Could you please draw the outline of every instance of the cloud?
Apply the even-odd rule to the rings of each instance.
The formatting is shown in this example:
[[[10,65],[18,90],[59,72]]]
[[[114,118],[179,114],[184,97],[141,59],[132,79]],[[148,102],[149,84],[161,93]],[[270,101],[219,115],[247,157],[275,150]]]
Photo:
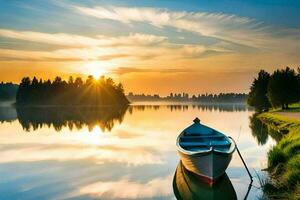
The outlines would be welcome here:
[[[140,183],[131,181],[127,179],[123,179],[116,181],[102,181],[87,185],[83,187],[79,188],[79,194],[84,195],[89,195],[96,198],[113,199],[130,199],[145,198],[143,199],[149,198],[160,197],[171,196],[173,193],[171,189],[170,182],[171,184],[173,176],[165,176],[167,177],[156,178],[144,183]],[[121,188],[126,188],[125,190]]]
[[[137,33],[131,33],[127,36],[111,37],[102,36],[98,36],[98,38],[110,41],[110,46],[116,46],[120,45],[125,46],[143,46],[154,45],[162,43],[167,41],[167,37],[154,35]]]
[[[156,26],[159,26],[164,25],[168,23],[171,17],[180,17],[183,15],[180,12],[171,14],[166,10],[150,8],[140,8],[118,7],[109,7],[109,8],[97,6],[97,7],[92,8],[76,6],[74,8],[78,10],[80,12],[84,14],[96,17],[102,19],[108,19],[118,21],[120,21],[124,23],[129,23],[133,21],[137,21],[141,22],[146,21]]]
[[[130,67],[120,67],[110,71],[113,73],[117,74],[122,75],[130,73],[181,73],[196,72],[194,71],[196,70],[183,68],[179,69],[175,69],[170,68],[164,69],[152,69],[146,68],[146,69]]]
[[[143,61],[160,58],[160,59],[175,60],[182,59],[199,58],[203,56],[207,53],[206,47],[199,45],[186,45],[184,44],[180,45],[169,43],[161,43],[158,45],[153,45],[163,40],[149,35],[132,35],[127,39],[120,37],[110,39],[112,46],[106,46],[105,48],[96,46],[72,48],[65,48],[49,51],[14,50],[12,49],[0,49],[0,61],[35,61],[58,62],[92,61],[107,61],[117,59],[138,60]],[[145,45],[149,45],[146,48]]]
[[[118,146],[114,144],[111,144],[99,146],[83,144],[57,144],[53,143],[49,144],[41,144],[30,142],[32,143],[17,143],[13,145],[11,144],[1,144],[1,150],[0,154],[2,158],[0,163],[23,162],[33,162],[51,160],[62,161],[77,160],[88,159],[92,160],[96,164],[100,164],[110,162],[123,163],[129,165],[159,164],[164,162],[162,158],[154,148],[141,146],[136,145],[131,147],[122,146]],[[117,139],[121,141],[126,139],[119,138]],[[85,151],[81,152],[84,147]],[[13,157],[10,155],[14,155]]]
[[[152,8],[109,7],[100,7],[100,6],[92,8],[82,7],[78,6],[74,8],[80,13],[102,19],[108,19],[118,21],[125,23],[140,22],[146,22],[158,27],[163,27],[170,26],[182,30],[194,32],[202,35],[207,36],[251,46],[256,46],[260,45],[260,41],[264,34],[263,30],[265,27],[261,26],[261,24],[252,19],[231,15],[220,13],[190,12],[179,12],[171,11],[166,9]],[[246,37],[250,35],[257,37],[248,38]],[[247,33],[246,35],[242,33]]]
[[[121,58],[128,57],[131,55],[125,54],[109,54],[111,55],[106,55],[98,56],[97,59],[99,60],[103,60],[101,61],[105,60],[103,61],[109,60]]]
[[[170,59],[178,59],[183,57],[188,58],[200,58],[205,52],[207,48],[202,45],[175,44],[168,41],[167,37],[148,34],[136,33],[131,33],[125,36],[119,36],[113,37],[111,36],[97,35],[93,37],[89,37],[80,35],[61,33],[49,33],[26,31],[20,31],[5,29],[0,29],[0,37],[39,43],[44,44],[58,45],[56,50],[41,51],[8,49],[2,48],[0,54],[0,61],[28,61],[63,62],[70,62],[96,60],[108,61],[115,59],[147,60],[164,57]]]
[[[0,49],[0,60],[5,61],[43,61],[52,62],[50,61],[58,62],[62,61],[63,62],[70,61],[74,61],[91,60],[96,58],[92,56],[94,55],[89,55],[88,57],[83,54],[84,55],[79,55],[78,52],[70,50],[66,51],[62,50],[52,51],[46,52],[48,51],[32,51],[18,50],[4,49]]]
[[[102,19],[106,19],[118,21],[124,23],[143,22],[148,23],[157,27],[172,27],[177,29],[195,33],[200,35],[214,38],[220,41],[247,46],[253,48],[258,48],[263,50],[267,49],[270,50],[275,48],[280,49],[282,48],[282,42],[290,42],[295,41],[294,36],[300,31],[296,30],[291,31],[286,29],[282,29],[269,26],[263,23],[250,18],[221,13],[193,12],[189,12],[181,11],[181,12],[158,8],[138,7],[118,7],[114,6],[108,7],[103,7],[99,6],[95,7],[84,7],[76,6],[74,9],[82,14]],[[280,38],[276,38],[275,34],[283,36]],[[299,49],[299,42],[297,42],[298,46]]]
[[[26,31],[19,31],[7,29],[0,29],[0,37],[2,37],[21,40],[40,43],[71,47],[90,47],[103,46],[101,47],[110,46],[116,46],[120,45],[125,46],[141,46],[154,45],[166,41],[167,39],[166,37],[147,34],[137,33],[130,33],[129,35],[125,36],[109,37],[111,36],[98,35],[95,37],[89,37],[80,35],[63,33],[49,33]]]
[[[29,61],[52,62],[66,62],[87,61],[94,61],[98,60],[105,61],[116,59],[124,58],[132,56],[132,55],[120,52],[118,50],[110,49],[104,49],[96,47],[92,48],[66,49],[62,49],[51,51],[36,51],[18,50],[4,49],[0,49],[0,61]],[[144,59],[142,54],[140,59]],[[138,59],[138,55],[137,56]]]
[[[58,45],[57,50],[40,51],[1,49],[0,56],[0,61],[34,61],[57,62],[94,61],[107,61],[116,60],[124,66],[141,65],[160,65],[173,64],[178,67],[180,61],[203,59],[208,57],[222,54],[249,55],[248,53],[258,54],[262,52],[277,55],[284,57],[291,56],[300,50],[299,36],[297,36],[300,31],[297,29],[282,29],[268,26],[253,19],[221,13],[173,11],[168,9],[137,7],[118,7],[114,6],[106,7],[86,7],[74,6],[73,9],[82,14],[100,19],[112,20],[127,24],[139,26],[139,23],[135,24],[133,22],[140,22],[147,23],[162,29],[169,27],[182,31],[182,39],[177,43],[166,36],[133,32],[126,35],[112,36],[100,35],[88,36],[66,33],[51,33],[28,31],[24,31],[5,29],[0,29],[0,37],[39,43],[44,44]],[[185,43],[185,32],[191,32],[200,38],[198,42],[196,36],[191,43]],[[211,38],[212,43],[202,43],[200,39],[203,35],[206,39]],[[124,73],[120,71],[117,73]]]
[[[44,43],[47,44],[51,44],[67,46],[77,46],[75,47],[82,46],[92,46],[99,45],[100,41],[94,38],[86,37],[72,34],[58,33],[52,33],[54,34],[48,33],[37,32],[27,31],[18,31],[6,29],[0,29],[0,36],[3,37],[16,39],[34,42]]]

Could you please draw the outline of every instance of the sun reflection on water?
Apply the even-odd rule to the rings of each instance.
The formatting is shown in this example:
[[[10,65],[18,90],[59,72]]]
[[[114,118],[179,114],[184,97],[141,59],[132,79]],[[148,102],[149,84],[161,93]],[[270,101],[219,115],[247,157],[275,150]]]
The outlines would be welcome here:
[[[0,185],[5,188],[1,181],[6,180],[16,185],[24,183],[13,177],[15,167],[31,165],[18,176],[28,178],[27,173],[35,174],[37,170],[45,170],[36,175],[37,179],[45,181],[44,185],[51,186],[54,192],[59,190],[61,194],[56,199],[73,191],[78,191],[75,195],[86,195],[87,199],[100,198],[110,199],[129,198],[135,199],[167,197],[172,200],[172,178],[178,162],[175,141],[181,130],[190,124],[195,116],[200,117],[202,122],[228,134],[235,138],[239,138],[238,142],[240,149],[250,168],[260,169],[265,160],[265,156],[269,146],[273,144],[270,138],[264,146],[258,146],[256,140],[252,135],[249,126],[249,117],[253,113],[245,110],[236,112],[230,111],[201,110],[189,108],[184,111],[180,110],[170,110],[167,106],[156,109],[147,108],[143,109],[132,107],[131,113],[127,112],[121,123],[114,123],[113,129],[102,129],[101,121],[107,121],[104,115],[99,115],[104,119],[100,121],[92,117],[93,124],[86,127],[87,122],[82,120],[91,115],[83,114],[82,119],[76,121],[72,118],[67,121],[63,120],[59,121],[60,118],[53,118],[50,124],[61,125],[59,131],[52,126],[39,126],[34,130],[26,131],[18,121],[0,123],[0,143],[1,147],[0,156],[0,174],[5,178],[0,180]],[[237,190],[238,196],[242,196],[244,189],[247,189],[247,185],[238,184],[249,180],[240,160],[235,156],[228,169],[228,174]],[[64,190],[59,186],[54,185],[55,181],[50,176],[62,177],[61,182],[71,187]],[[71,122],[83,126],[71,129],[65,125]],[[50,168],[58,170],[53,172],[49,169],[40,167],[41,162]],[[41,185],[40,190],[46,192],[48,188]],[[34,115],[38,125],[41,119]],[[75,170],[71,173],[66,173],[70,168]],[[33,169],[36,163],[38,167]],[[239,130],[242,125],[241,133]]]

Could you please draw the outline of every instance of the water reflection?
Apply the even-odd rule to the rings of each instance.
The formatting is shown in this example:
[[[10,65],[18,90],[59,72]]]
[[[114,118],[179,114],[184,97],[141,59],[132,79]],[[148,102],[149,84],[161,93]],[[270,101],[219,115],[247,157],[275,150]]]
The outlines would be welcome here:
[[[111,131],[114,126],[116,122],[122,123],[124,115],[128,107],[120,107],[116,108],[110,107],[78,107],[17,107],[17,115],[19,122],[22,126],[24,130],[28,131],[32,130],[36,130],[45,126],[49,127],[53,126],[56,131],[60,131],[63,127],[67,127],[71,130],[75,129],[79,130],[86,126],[87,126],[90,132],[97,125],[104,131]]]
[[[251,133],[249,126],[249,116],[254,113],[245,107],[246,111],[226,111],[220,107],[215,110],[199,109],[198,105],[178,106],[161,105],[157,106],[140,106],[132,105],[127,110],[119,111],[98,111],[94,109],[74,108],[64,109],[45,108],[40,110],[35,108],[21,109],[10,108],[0,113],[0,117],[3,121],[0,125],[0,199],[131,199],[175,199],[172,186],[174,170],[178,164],[178,158],[175,141],[182,128],[191,123],[192,119],[196,116],[200,117],[204,124],[210,125],[234,138],[238,138],[239,147],[250,170],[258,171],[266,166],[266,155],[269,148],[275,143],[270,137],[265,145],[258,146],[257,142]],[[228,176],[235,190],[238,199],[244,199],[248,188],[249,178],[239,158],[235,154],[227,171]],[[261,191],[256,187],[252,187],[248,199],[256,199],[261,195]],[[110,128],[103,132],[98,124],[110,121],[111,119],[115,123],[108,123]],[[77,130],[75,123],[82,124],[82,129]],[[55,127],[61,127],[60,133],[56,135]],[[93,130],[89,133],[88,126],[94,126]],[[73,123],[73,129],[69,129],[69,123]],[[253,186],[259,186],[256,178]],[[33,133],[28,134],[25,128]],[[193,188],[199,189],[196,184]]]
[[[17,116],[16,111],[14,107],[10,107],[6,106],[4,107],[0,106],[0,121],[1,123],[6,122],[11,122],[17,119]]]
[[[228,112],[244,112],[250,108],[243,104],[207,104],[203,105],[132,105],[128,107],[116,107],[118,108],[108,107],[81,106],[73,107],[74,106],[66,107],[65,106],[59,107],[51,106],[53,107],[0,107],[0,122],[11,122],[17,119],[25,131],[35,131],[40,128],[47,127],[53,127],[55,131],[59,132],[64,127],[68,127],[71,131],[74,129],[79,130],[86,126],[90,132],[96,125],[100,127],[102,131],[111,131],[116,123],[122,123],[124,116],[127,111],[131,114],[137,111],[137,112],[149,110],[159,111],[161,109],[166,109],[172,112],[187,112],[190,110],[195,110],[203,112],[209,111]]]
[[[237,196],[233,186],[230,180],[226,174],[212,186],[210,186],[202,181],[195,175],[185,169],[181,162],[179,162],[174,176],[173,183],[173,190],[175,195],[178,200],[184,200],[188,199],[193,200],[193,199],[214,200],[233,200],[237,199]]]
[[[263,124],[257,117],[257,115],[259,114],[255,113],[253,115],[249,117],[250,121],[249,127],[250,127],[252,134],[256,139],[258,144],[261,145],[267,144],[266,143],[268,139],[268,130],[267,125]]]
[[[134,105],[129,107],[129,112],[131,113],[135,110],[142,111],[151,109],[156,110],[158,110],[162,108],[162,107],[166,107],[168,110],[173,111],[188,111],[189,109],[203,111],[212,111],[229,112],[236,111],[234,112],[242,111],[246,111],[250,109],[247,105],[243,104],[231,104],[227,103],[229,104],[189,104],[182,105],[178,104],[170,105]]]
[[[249,126],[251,130],[251,132],[254,138],[256,138],[257,142],[259,145],[263,145],[267,143],[269,135],[270,136],[277,142],[280,140],[281,140],[282,134],[278,134],[277,130],[272,129],[271,127],[265,124],[259,119],[257,118],[258,114],[259,113],[254,113],[253,115],[249,117],[250,122]]]

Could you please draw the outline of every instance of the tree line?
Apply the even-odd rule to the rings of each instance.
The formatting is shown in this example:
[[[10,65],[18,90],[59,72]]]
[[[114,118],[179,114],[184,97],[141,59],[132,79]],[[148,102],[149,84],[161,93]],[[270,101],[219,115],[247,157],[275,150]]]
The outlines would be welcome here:
[[[20,83],[16,98],[16,104],[19,105],[126,105],[129,103],[124,93],[123,87],[121,83],[117,84],[110,78],[106,78],[103,76],[98,80],[94,79],[93,76],[88,76],[84,82],[81,77],[74,78],[70,76],[67,82],[60,77],[56,77],[52,82],[50,79],[46,80],[38,79],[34,76],[32,80],[28,77],[24,77]]]
[[[127,96],[129,100],[134,101],[171,101],[176,102],[174,101],[184,102],[188,101],[204,103],[242,103],[247,101],[248,95],[244,93],[227,93],[211,94],[207,94],[209,93],[203,94],[193,95],[191,96],[187,93],[169,93],[171,94],[165,97],[162,97],[157,94],[152,95],[138,94],[133,94],[131,91]]]
[[[249,105],[255,107],[259,111],[267,110],[272,107],[274,108],[279,107],[283,109],[289,109],[289,104],[299,102],[300,100],[300,68],[297,69],[297,71],[288,67],[284,69],[277,69],[271,74],[261,69],[257,78],[255,78],[251,86],[249,96],[247,101]]]
[[[246,102],[248,95],[245,93],[225,93],[213,94],[209,94],[205,93],[207,94],[202,94],[197,96],[193,95],[191,99],[194,101],[197,101],[207,103],[216,103],[229,102],[231,103]]]

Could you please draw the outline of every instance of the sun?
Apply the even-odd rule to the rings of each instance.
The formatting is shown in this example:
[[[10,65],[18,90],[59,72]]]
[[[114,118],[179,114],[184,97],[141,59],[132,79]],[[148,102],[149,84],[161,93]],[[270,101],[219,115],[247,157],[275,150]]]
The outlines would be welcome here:
[[[93,76],[95,79],[99,79],[101,76],[106,74],[107,72],[103,65],[99,64],[101,63],[96,62],[92,62],[87,65],[87,66],[89,74]]]

